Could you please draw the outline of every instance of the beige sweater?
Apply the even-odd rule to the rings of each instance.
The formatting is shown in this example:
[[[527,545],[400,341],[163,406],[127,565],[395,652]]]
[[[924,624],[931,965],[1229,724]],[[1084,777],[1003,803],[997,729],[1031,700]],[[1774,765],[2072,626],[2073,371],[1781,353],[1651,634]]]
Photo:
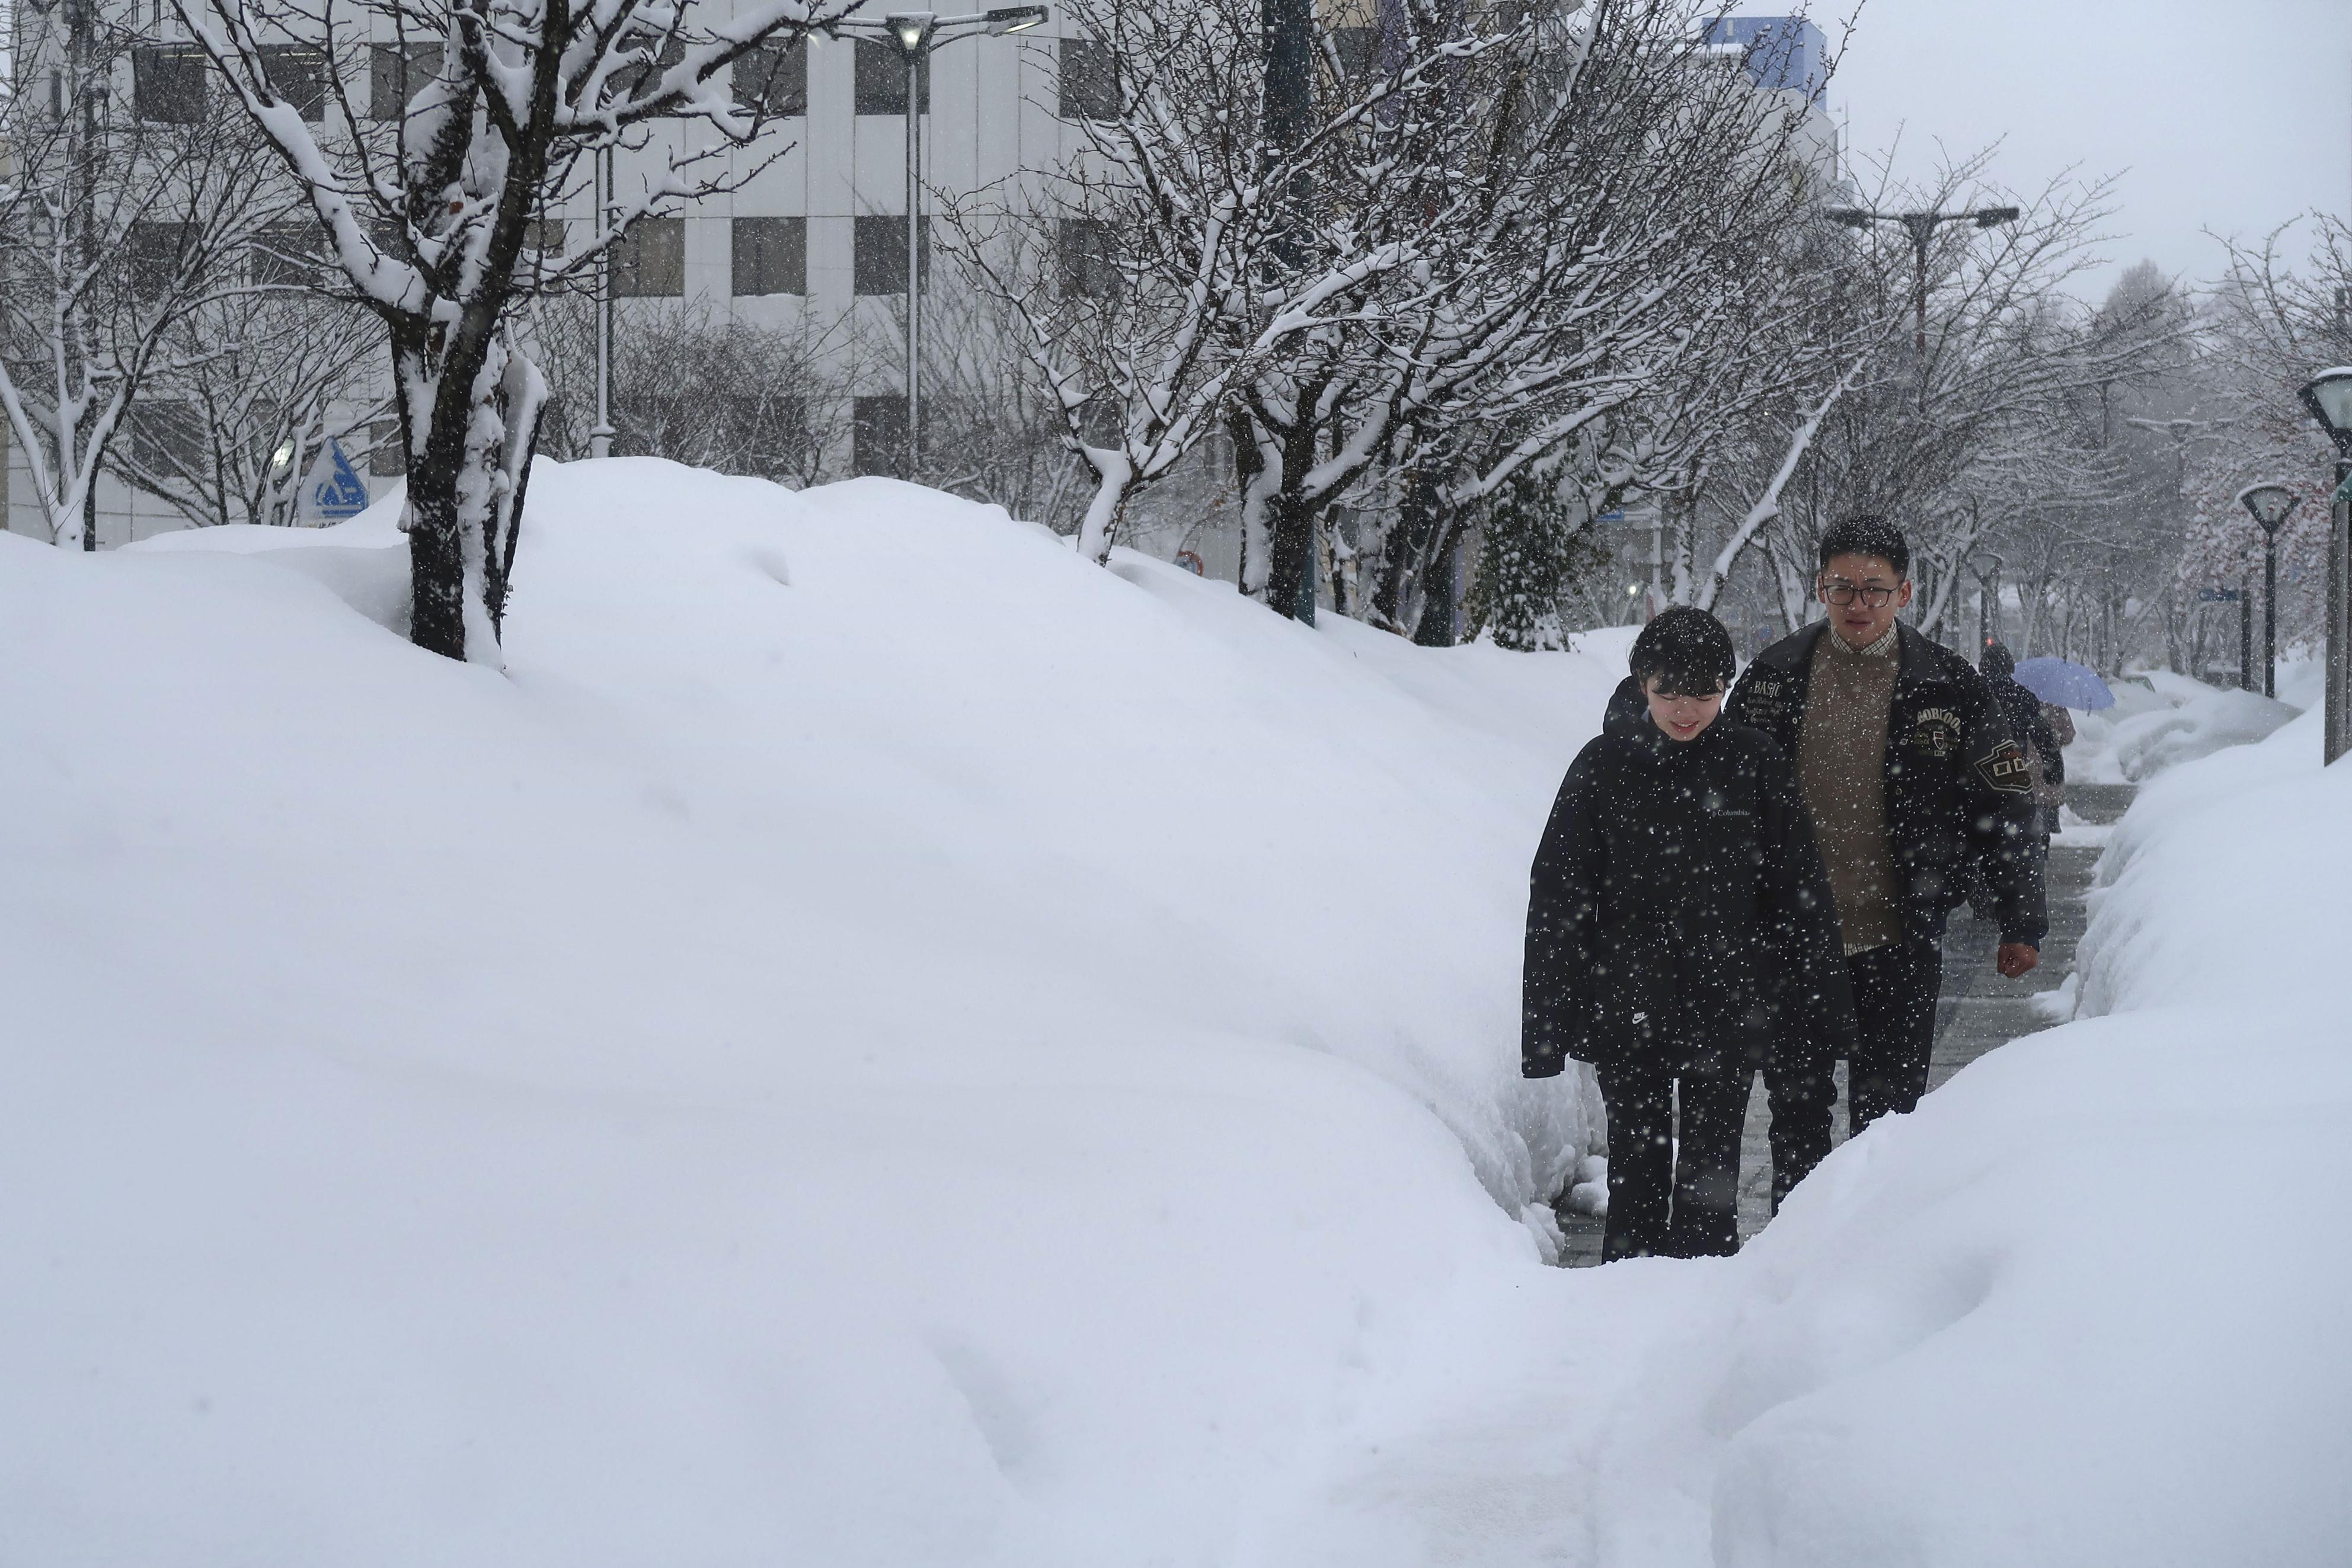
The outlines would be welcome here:
[[[1820,637],[1813,655],[1797,758],[1801,786],[1828,871],[1847,954],[1889,946],[1904,935],[1900,892],[1887,825],[1884,767],[1893,694],[1898,671],[1898,633],[1895,630],[1859,653],[1845,644],[1832,627]]]

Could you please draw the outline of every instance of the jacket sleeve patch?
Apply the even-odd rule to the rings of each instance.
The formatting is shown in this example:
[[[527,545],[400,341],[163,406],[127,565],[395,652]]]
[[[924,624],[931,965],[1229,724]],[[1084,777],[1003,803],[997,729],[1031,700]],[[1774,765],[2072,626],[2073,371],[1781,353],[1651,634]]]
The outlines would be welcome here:
[[[2018,743],[2005,739],[2000,746],[1975,764],[1978,775],[1987,788],[2000,793],[2023,795],[2029,791],[2032,785],[2031,768]]]

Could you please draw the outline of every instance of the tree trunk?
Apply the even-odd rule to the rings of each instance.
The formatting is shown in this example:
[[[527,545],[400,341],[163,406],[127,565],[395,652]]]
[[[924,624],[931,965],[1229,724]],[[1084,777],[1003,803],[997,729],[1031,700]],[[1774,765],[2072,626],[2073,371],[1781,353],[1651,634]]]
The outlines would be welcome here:
[[[1287,484],[1266,499],[1269,540],[1266,601],[1268,607],[1289,618],[1313,623],[1315,609],[1311,556],[1317,510]]]

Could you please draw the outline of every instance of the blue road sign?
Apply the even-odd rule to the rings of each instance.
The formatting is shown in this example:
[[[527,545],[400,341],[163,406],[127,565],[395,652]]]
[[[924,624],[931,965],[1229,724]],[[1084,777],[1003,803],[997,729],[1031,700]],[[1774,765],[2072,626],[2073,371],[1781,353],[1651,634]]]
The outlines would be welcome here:
[[[2206,588],[2199,590],[2198,598],[2200,602],[2237,602],[2241,596],[2238,590]]]
[[[322,520],[341,521],[356,516],[367,507],[370,498],[366,485],[338,443],[331,441],[324,463],[315,469],[310,498],[312,509]]]
[[[1599,515],[1595,520],[1601,525],[1611,525],[1622,524],[1625,520],[1625,511],[1622,507]]]

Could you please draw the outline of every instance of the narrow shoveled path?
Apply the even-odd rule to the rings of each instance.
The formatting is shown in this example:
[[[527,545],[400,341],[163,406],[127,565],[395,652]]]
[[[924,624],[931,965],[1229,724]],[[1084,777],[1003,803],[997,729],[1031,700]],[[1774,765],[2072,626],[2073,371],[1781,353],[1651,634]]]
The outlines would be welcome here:
[[[1741,1267],[1730,1260],[1637,1260],[1601,1270],[1528,1270],[1502,1291],[1489,1280],[1465,1282],[1439,1310],[1413,1353],[1389,1360],[1350,1400],[1345,1435],[1302,1489],[1259,1520],[1235,1555],[1248,1568],[1705,1568],[1715,1561],[1715,1451],[1729,1435],[1716,1406],[1732,1370],[1742,1299],[1724,1272]],[[1964,915],[1950,928],[1931,1087],[2010,1040],[2049,1026],[2029,998],[2063,984],[2086,922],[2085,897],[2104,832],[2095,827],[2054,846],[2050,867],[2052,927],[2040,969],[2021,984],[2001,981],[1991,967],[1998,932]],[[1744,1239],[1766,1223],[1766,1113],[1760,1085],[1750,1106],[1742,1214]],[[2085,822],[2111,823],[2129,801],[2127,789],[2079,789],[2073,807]],[[1564,1215],[1571,1264],[1598,1263],[1600,1222]]]
[[[1944,980],[1929,1084],[1931,1093],[1969,1062],[2010,1040],[2051,1026],[2052,1020],[2036,1010],[2032,998],[2060,987],[2074,969],[2075,949],[2087,923],[2086,897],[2101,847],[2097,842],[2068,843],[2053,843],[2047,870],[2051,926],[2037,970],[2020,983],[2003,980],[1992,967],[1999,935],[1990,923],[1974,919],[1965,908],[1956,914],[1947,933],[1943,955]],[[1743,1144],[1740,1228],[1743,1243],[1759,1231],[1769,1218],[1769,1115],[1760,1078],[1752,1089]],[[2075,785],[2069,791],[2069,808],[2084,821],[2102,827],[2117,821],[2129,805],[2134,788],[2128,785]],[[1563,1212],[1560,1217],[1570,1267],[1599,1264],[1602,1223],[1594,1218]],[[1833,1118],[1832,1141],[1842,1144],[1846,1134],[1845,1069],[1837,1069],[1839,1097]]]

